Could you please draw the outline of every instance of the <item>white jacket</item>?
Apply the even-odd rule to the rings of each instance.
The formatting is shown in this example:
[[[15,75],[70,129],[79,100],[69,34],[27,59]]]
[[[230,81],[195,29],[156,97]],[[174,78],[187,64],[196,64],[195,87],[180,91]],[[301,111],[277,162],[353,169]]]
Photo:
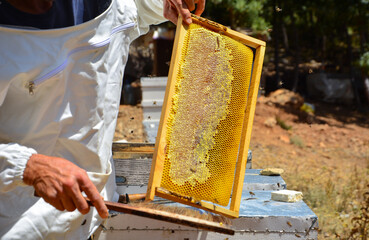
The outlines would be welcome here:
[[[111,163],[111,147],[117,119],[124,67],[127,61],[129,44],[140,35],[147,32],[150,24],[156,24],[164,21],[162,0],[113,0],[111,5],[103,14],[92,20],[76,26],[59,29],[43,30],[26,30],[14,28],[0,27],[0,112],[0,239],[87,239],[102,222],[94,208],[86,215],[80,214],[77,210],[73,212],[59,211],[39,198],[34,197],[34,187],[25,185],[22,180],[23,171],[30,156],[35,153],[64,158],[87,170],[90,177],[106,200],[112,200],[115,190],[114,176]]]

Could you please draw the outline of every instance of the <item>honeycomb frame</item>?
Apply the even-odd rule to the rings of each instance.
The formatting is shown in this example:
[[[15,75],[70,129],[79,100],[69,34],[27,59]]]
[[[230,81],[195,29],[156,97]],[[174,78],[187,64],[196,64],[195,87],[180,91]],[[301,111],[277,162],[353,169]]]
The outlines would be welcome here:
[[[180,73],[180,67],[184,52],[183,50],[186,40],[186,36],[192,27],[183,24],[180,18],[177,27],[167,85],[155,147],[150,176],[146,197],[148,201],[153,200],[155,196],[160,197],[206,210],[233,218],[238,217],[240,205],[248,151],[251,135],[252,125],[254,117],[256,103],[265,50],[265,42],[237,32],[219,24],[206,19],[199,17],[193,15],[192,19],[194,24],[198,25],[207,30],[214,33],[226,36],[244,45],[253,49],[255,54],[252,60],[250,78],[248,85],[248,92],[241,127],[239,134],[238,150],[235,163],[234,174],[233,183],[229,199],[229,204],[221,205],[216,201],[199,199],[198,197],[173,191],[170,187],[166,188],[162,182],[163,172],[165,169],[165,161],[168,155],[167,143],[169,147],[168,133],[172,128],[167,126],[172,124],[172,117],[171,113],[176,104],[174,102],[178,101],[176,93],[176,87],[178,93],[178,86],[176,82]],[[193,188],[197,188],[195,182],[200,186],[199,182],[207,180],[199,178],[194,180],[188,179],[186,183],[193,182]],[[177,184],[184,184],[183,179],[182,182],[177,182]],[[188,163],[188,166],[194,163]],[[218,118],[222,116],[221,113]],[[202,64],[201,62],[196,64]]]

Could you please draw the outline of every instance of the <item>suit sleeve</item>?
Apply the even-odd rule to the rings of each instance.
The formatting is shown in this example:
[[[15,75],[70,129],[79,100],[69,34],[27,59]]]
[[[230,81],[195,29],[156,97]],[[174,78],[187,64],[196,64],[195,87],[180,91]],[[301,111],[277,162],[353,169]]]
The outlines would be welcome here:
[[[31,155],[37,153],[34,149],[30,148],[14,143],[7,144],[0,144],[0,192],[7,192],[13,189],[18,186],[26,186],[23,181],[23,173],[26,167],[26,165]]]
[[[140,24],[140,27],[149,27],[147,26],[154,24],[158,24],[167,21],[167,20],[163,15],[163,1],[166,1],[164,0],[135,0],[136,6],[137,6],[138,16]]]

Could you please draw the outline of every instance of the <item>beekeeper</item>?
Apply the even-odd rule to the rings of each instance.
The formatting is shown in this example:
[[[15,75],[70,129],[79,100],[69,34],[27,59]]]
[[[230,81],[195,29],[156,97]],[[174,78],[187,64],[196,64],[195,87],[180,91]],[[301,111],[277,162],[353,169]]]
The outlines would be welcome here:
[[[115,201],[117,197],[115,191],[115,179],[112,169],[112,156],[111,147],[117,119],[124,67],[127,61],[129,44],[140,35],[147,32],[150,24],[156,24],[168,19],[175,22],[179,13],[190,24],[190,13],[184,1],[179,0],[23,0],[0,0],[0,106],[0,239],[86,239],[95,231],[102,219],[108,217],[108,212],[103,200]],[[199,0],[195,14],[201,14],[204,8],[205,0]],[[90,209],[83,196],[89,197],[95,206]],[[194,0],[188,0],[189,5]]]

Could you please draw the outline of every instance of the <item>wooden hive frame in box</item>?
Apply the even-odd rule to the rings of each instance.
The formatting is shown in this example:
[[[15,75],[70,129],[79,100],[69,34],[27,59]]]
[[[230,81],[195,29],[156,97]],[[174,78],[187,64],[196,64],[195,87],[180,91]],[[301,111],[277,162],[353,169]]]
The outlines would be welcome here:
[[[175,110],[171,109],[175,101],[173,98],[178,90],[176,83],[180,69],[180,65],[184,52],[182,48],[185,43],[186,35],[189,31],[189,26],[182,24],[180,18],[177,28],[166,90],[156,142],[147,193],[146,200],[153,200],[155,196],[160,197],[230,217],[238,217],[240,205],[246,165],[249,145],[257,98],[261,73],[265,50],[265,42],[237,32],[219,24],[200,17],[193,16],[193,23],[200,26],[216,34],[229,37],[244,47],[246,46],[250,48],[251,56],[251,63],[249,63],[249,73],[250,79],[244,79],[247,81],[245,99],[245,107],[242,111],[238,136],[236,154],[236,159],[234,163],[234,168],[229,168],[228,172],[232,175],[232,185],[230,188],[230,196],[227,204],[220,205],[215,197],[213,201],[209,199],[205,200],[195,197],[174,191],[162,186],[162,181],[165,159],[168,158],[168,151],[167,146],[170,142],[166,137],[173,131],[168,129],[168,124],[172,127],[171,116]],[[199,186],[210,178],[209,176],[214,177],[215,173],[211,173],[201,170],[209,175],[202,179],[199,178],[176,184],[187,184],[192,181],[191,190]],[[217,124],[216,129],[212,127],[216,135],[219,132]],[[214,135],[205,141],[215,141]],[[209,151],[202,155],[209,158]],[[200,161],[206,168],[207,162]],[[202,62],[196,63],[202,67]],[[232,100],[227,100],[227,105]],[[202,141],[198,136],[197,141]],[[197,94],[204,94],[200,92]]]

